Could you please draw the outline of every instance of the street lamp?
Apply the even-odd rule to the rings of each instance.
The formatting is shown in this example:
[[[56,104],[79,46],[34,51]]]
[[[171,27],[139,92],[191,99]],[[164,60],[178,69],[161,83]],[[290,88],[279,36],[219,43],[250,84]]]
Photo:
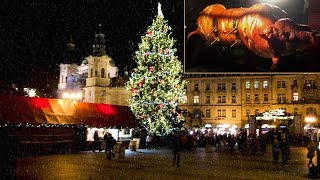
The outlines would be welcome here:
[[[305,122],[309,123],[313,123],[316,122],[316,118],[314,117],[305,117]]]

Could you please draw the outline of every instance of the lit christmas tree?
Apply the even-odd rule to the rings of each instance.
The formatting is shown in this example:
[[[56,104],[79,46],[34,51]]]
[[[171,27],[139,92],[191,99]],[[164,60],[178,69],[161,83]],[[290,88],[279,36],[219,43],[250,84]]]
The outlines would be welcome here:
[[[158,14],[153,21],[152,25],[148,27],[146,35],[141,37],[142,41],[139,45],[139,49],[136,53],[135,60],[138,66],[134,70],[126,85],[127,90],[132,90],[132,97],[129,101],[130,106],[137,119],[139,119],[142,125],[151,133],[164,134],[170,130],[174,124],[183,120],[183,116],[176,111],[178,103],[182,103],[185,93],[185,86],[186,82],[182,79],[183,72],[181,63],[174,54],[177,50],[172,48],[175,42],[171,37],[170,26],[167,25],[167,20],[165,20],[161,10],[161,5],[159,2],[158,7]]]

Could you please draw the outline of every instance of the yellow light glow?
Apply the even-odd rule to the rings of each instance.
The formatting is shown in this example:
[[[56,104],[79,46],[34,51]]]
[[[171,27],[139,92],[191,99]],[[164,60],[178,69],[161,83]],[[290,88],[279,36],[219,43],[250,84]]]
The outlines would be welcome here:
[[[78,100],[82,99],[82,94],[80,93],[71,93],[65,92],[64,94],[63,92],[62,98],[65,99],[71,99]]]
[[[81,99],[82,98],[82,94],[81,93],[77,93],[76,97],[77,99]]]
[[[70,96],[69,93],[63,93],[63,97],[62,95],[63,99],[67,99],[71,97]]]
[[[306,117],[305,119],[305,123],[306,122],[312,123],[316,121],[315,117]]]

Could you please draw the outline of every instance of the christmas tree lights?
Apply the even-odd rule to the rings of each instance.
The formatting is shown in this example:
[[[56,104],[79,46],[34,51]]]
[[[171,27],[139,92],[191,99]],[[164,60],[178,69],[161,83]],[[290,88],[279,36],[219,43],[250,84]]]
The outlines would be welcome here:
[[[183,119],[182,118],[184,117],[176,113],[177,105],[182,102],[185,95],[185,86],[186,82],[182,79],[183,72],[181,63],[174,54],[177,50],[173,48],[175,41],[171,36],[171,28],[167,24],[167,20],[165,20],[159,2],[158,7],[158,14],[151,25],[147,29],[146,35],[141,37],[141,42],[139,45],[139,51],[136,52],[135,59],[137,66],[134,70],[126,85],[127,89],[132,91],[132,96],[129,102],[132,111],[144,127],[151,133],[164,134],[172,128],[172,125]]]

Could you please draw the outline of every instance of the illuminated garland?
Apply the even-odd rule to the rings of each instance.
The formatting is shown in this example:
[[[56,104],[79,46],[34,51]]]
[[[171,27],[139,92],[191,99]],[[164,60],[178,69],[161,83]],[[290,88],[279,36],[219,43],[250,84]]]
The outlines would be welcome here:
[[[140,122],[149,132],[154,133],[163,134],[169,131],[176,122],[184,118],[176,112],[176,110],[178,103],[182,102],[185,94],[185,86],[186,82],[182,79],[183,71],[181,63],[173,54],[177,51],[173,47],[175,42],[171,37],[171,27],[167,25],[167,20],[164,20],[160,7],[159,13],[153,21],[152,25],[148,27],[146,35],[141,37],[141,42],[139,45],[139,51],[134,52],[136,55],[134,59],[136,61],[137,65],[126,84],[126,89],[132,91],[132,96],[129,101],[129,105],[132,111]]]

